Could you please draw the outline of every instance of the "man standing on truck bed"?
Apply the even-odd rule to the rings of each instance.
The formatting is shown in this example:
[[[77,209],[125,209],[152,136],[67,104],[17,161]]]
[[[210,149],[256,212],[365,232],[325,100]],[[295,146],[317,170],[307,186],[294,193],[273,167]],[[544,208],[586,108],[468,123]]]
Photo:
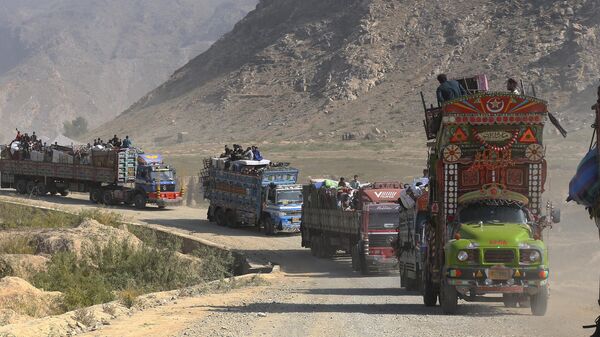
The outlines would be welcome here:
[[[440,104],[446,101],[452,100],[459,97],[467,94],[466,90],[462,86],[458,81],[454,80],[448,80],[446,74],[441,74],[436,77],[440,84],[437,89],[436,93],[438,102]]]

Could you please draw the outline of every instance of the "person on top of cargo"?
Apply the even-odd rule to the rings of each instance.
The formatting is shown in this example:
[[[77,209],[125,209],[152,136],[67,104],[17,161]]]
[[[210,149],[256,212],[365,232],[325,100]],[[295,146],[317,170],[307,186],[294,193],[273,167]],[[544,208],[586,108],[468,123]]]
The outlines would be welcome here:
[[[109,144],[111,144],[116,147],[120,147],[120,143],[121,143],[119,139],[116,134],[115,134],[111,140],[110,139]],[[117,145],[118,143],[119,145],[119,146]]]
[[[247,147],[246,152],[244,154],[244,159],[249,160],[254,160],[254,155],[251,147]]]
[[[21,141],[22,139],[22,135],[18,129],[16,129],[17,133],[15,139],[17,141]]]
[[[130,141],[128,134],[123,141],[122,143],[122,147],[125,148],[129,148],[132,144],[131,139]]]
[[[231,149],[227,146],[229,145],[225,145],[224,150],[224,151],[220,156],[219,158],[229,158],[231,155]]]
[[[518,89],[518,85],[517,81],[512,78],[509,78],[507,81],[506,86],[507,84],[507,89],[511,94],[520,95],[520,91]]]
[[[436,93],[438,102],[440,104],[447,101],[457,98],[461,96],[467,95],[466,91],[458,81],[454,80],[448,80],[446,74],[441,74],[437,76],[437,79],[440,84],[437,89]]]
[[[347,187],[347,184],[344,177],[341,177],[339,180],[338,185],[338,189],[345,188]]]
[[[360,182],[358,180],[359,176],[358,175],[354,175],[353,179],[350,183],[350,187],[354,189],[359,189],[360,187]]]
[[[252,146],[252,150],[254,158],[254,160],[260,161],[264,159],[258,147],[256,146]]]
[[[36,142],[37,140],[36,132],[34,131],[31,136],[31,138],[30,136],[32,142]]]

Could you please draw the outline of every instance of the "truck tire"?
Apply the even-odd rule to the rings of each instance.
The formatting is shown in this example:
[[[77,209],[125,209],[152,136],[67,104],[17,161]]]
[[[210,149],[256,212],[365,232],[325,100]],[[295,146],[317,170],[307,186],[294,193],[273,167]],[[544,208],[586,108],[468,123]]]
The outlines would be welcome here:
[[[108,206],[116,204],[111,190],[104,190],[102,193],[102,203]]]
[[[97,188],[95,188],[89,193],[91,194],[90,197],[91,201],[95,203],[101,203],[102,201],[102,190]]]
[[[430,307],[436,306],[437,302],[437,294],[435,290],[434,285],[430,277],[431,276],[426,275],[424,284],[423,289],[423,299],[425,306]]]
[[[456,313],[458,306],[458,293],[455,287],[447,284],[443,284],[441,288],[440,297],[440,302],[442,310],[445,314],[452,315]]]
[[[265,217],[263,221],[264,230],[266,235],[271,236],[276,234],[276,232],[274,224],[271,218],[269,217]]]
[[[58,191],[55,185],[54,184],[50,184],[52,185],[48,186],[48,193],[52,196],[56,196],[54,195],[58,194]]]
[[[134,197],[134,204],[137,209],[144,209],[146,206],[147,201],[145,196],[143,194],[139,193]]]
[[[225,224],[225,213],[222,208],[218,208],[215,212],[215,222],[220,226],[224,226]]]
[[[538,291],[535,295],[531,295],[530,299],[531,311],[533,315],[538,316],[543,316],[546,314],[549,294],[547,284],[538,289]]]
[[[358,246],[356,245],[354,245],[351,250],[352,264],[352,269],[355,271],[359,271],[360,269],[360,260]]]
[[[18,194],[26,194],[27,192],[27,181],[23,180],[24,179],[20,179],[16,181],[15,188]]]
[[[33,181],[28,181],[26,184],[26,193],[30,195],[35,193],[36,188],[36,183]]]
[[[224,218],[226,226],[232,228],[237,227],[237,217],[234,210],[229,209],[225,211],[225,218]]]
[[[67,189],[63,189],[59,191],[58,191],[61,196],[65,197],[69,195],[70,193],[71,192]]]
[[[36,191],[35,191],[37,196],[43,196],[47,195],[48,189],[47,191],[47,187],[44,183],[40,182],[36,184]]]

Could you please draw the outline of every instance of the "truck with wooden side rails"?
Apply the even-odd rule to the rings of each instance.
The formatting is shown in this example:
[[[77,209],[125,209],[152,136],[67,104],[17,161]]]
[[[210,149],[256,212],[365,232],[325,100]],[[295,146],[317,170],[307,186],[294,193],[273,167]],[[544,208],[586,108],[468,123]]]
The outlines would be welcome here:
[[[318,187],[313,184],[305,185],[303,191],[302,222],[301,226],[302,240],[302,247],[310,248],[312,255],[323,258],[331,257],[340,250],[351,255],[353,269],[365,275],[373,271],[396,270],[397,262],[391,243],[397,237],[400,207],[398,200],[400,196],[401,187],[398,182],[382,182],[363,187],[355,191],[352,208],[346,207],[340,202],[338,194],[342,192],[336,188]]]
[[[510,307],[529,304],[534,315],[544,315],[547,307],[549,267],[548,252],[544,239],[544,230],[560,220],[560,213],[543,200],[547,167],[543,137],[544,127],[548,112],[546,102],[535,97],[483,90],[446,102],[439,107],[425,108],[426,117],[425,124],[429,150],[428,167],[430,185],[429,202],[429,218],[425,227],[425,263],[423,271],[423,295],[425,306],[435,306],[438,298],[445,314],[456,313],[459,299],[471,302],[499,301]]]
[[[205,167],[201,174],[203,192],[204,198],[210,201],[208,212],[208,219],[222,226],[235,227],[243,225],[248,225],[264,229],[265,235],[273,235],[279,232],[284,233],[297,233],[300,228],[302,199],[302,187],[296,183],[300,170],[284,165],[274,165],[267,160],[259,161],[247,161],[243,160],[232,162],[230,168],[223,158],[211,158],[204,161]]]
[[[144,208],[148,204],[155,204],[160,208],[179,203],[182,199],[182,192],[179,188],[176,179],[174,169],[164,164],[161,155],[145,154],[136,149],[113,149],[115,150],[91,151],[86,161],[73,161],[72,156],[64,155],[72,160],[59,162],[44,159],[36,160],[11,157],[9,151],[4,151],[0,159],[0,187],[5,188],[14,188],[20,194],[26,194],[40,196],[59,194],[66,197],[70,191],[81,192],[89,192],[91,202],[109,205],[116,205],[122,203],[140,208]],[[63,147],[64,153],[73,149]]]

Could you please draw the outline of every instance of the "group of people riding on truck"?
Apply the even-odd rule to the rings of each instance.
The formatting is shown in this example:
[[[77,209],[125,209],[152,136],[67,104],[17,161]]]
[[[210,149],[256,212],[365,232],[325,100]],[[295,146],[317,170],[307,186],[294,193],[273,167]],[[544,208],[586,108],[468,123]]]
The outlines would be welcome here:
[[[469,91],[462,86],[457,80],[448,80],[447,75],[445,74],[438,74],[437,79],[440,84],[437,89],[436,93],[438,104],[440,105],[444,102],[452,100],[462,96],[468,95]],[[506,87],[507,91],[511,93],[516,95],[520,95],[520,92],[518,88],[518,82],[512,78],[509,78],[506,83]]]

